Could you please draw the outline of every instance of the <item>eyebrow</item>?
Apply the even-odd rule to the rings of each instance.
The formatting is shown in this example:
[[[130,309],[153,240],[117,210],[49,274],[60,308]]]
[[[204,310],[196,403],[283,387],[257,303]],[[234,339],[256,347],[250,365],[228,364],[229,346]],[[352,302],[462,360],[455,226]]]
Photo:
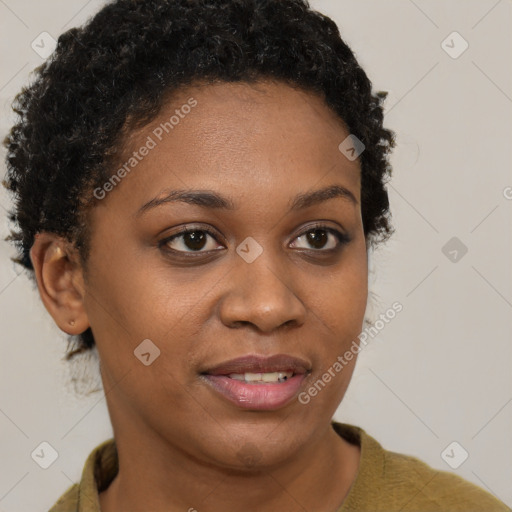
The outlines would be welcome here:
[[[233,200],[215,192],[208,190],[173,190],[171,191],[164,191],[162,196],[153,198],[142,206],[135,215],[138,216],[142,215],[150,210],[167,203],[182,202],[210,209],[234,211],[238,209]],[[302,210],[334,198],[340,198],[350,202],[357,206],[358,202],[354,195],[346,188],[340,185],[332,185],[324,188],[309,192],[298,194],[290,203],[290,211],[297,211]]]

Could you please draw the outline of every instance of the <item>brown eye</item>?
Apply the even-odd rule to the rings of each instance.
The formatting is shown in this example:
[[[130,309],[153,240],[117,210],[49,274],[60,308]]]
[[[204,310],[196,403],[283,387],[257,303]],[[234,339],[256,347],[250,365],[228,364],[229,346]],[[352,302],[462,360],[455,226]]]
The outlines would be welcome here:
[[[192,232],[188,232],[183,235],[183,242],[186,247],[192,250],[199,250],[203,249],[206,244],[207,239],[207,235],[203,232],[199,231],[194,231]]]
[[[306,246],[302,248],[312,249],[315,251],[325,251],[334,250],[349,242],[351,240],[346,235],[329,227],[318,226],[309,229],[301,235],[296,238],[296,240],[301,240]],[[296,245],[293,246],[296,248],[300,248]]]
[[[184,230],[162,241],[160,245],[164,246],[173,251],[182,253],[191,252],[206,252],[220,248],[215,242],[215,234],[205,229],[187,229],[189,230]]]
[[[315,229],[315,230],[310,231],[305,235],[307,242],[311,244],[315,249],[320,249],[324,248],[328,241],[328,233],[324,230]]]

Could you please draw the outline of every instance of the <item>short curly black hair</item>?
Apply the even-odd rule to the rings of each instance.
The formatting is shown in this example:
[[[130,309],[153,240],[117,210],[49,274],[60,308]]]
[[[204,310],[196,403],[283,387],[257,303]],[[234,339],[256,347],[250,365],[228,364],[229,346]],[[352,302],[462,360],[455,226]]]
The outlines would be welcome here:
[[[33,272],[30,253],[36,234],[44,231],[58,234],[74,244],[85,263],[88,253],[87,210],[95,204],[93,190],[109,178],[126,136],[134,128],[144,126],[156,117],[169,94],[199,82],[253,82],[266,79],[277,80],[321,96],[354,135],[364,143],[366,149],[361,155],[361,205],[364,233],[368,242],[374,245],[388,239],[392,232],[386,182],[391,173],[388,155],[394,144],[394,133],[383,127],[383,92],[372,93],[372,84],[331,19],[313,10],[307,0],[115,0],[108,3],[82,27],[69,29],[59,37],[56,50],[35,72],[35,79],[16,96],[12,107],[19,117],[3,143],[7,148],[7,174],[4,184],[13,194],[16,207],[9,215],[16,228],[7,239],[15,244],[19,253],[14,260]],[[71,355],[94,347],[93,332],[89,329],[78,337],[78,347]]]

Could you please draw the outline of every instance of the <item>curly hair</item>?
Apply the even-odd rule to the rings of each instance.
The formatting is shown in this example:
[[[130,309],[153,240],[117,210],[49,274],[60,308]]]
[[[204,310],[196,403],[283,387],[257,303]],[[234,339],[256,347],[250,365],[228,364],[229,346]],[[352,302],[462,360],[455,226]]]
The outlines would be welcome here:
[[[199,82],[247,82],[272,79],[318,94],[366,147],[361,156],[361,210],[365,237],[372,246],[384,241],[393,233],[385,183],[392,170],[387,157],[394,144],[394,132],[384,128],[382,103],[387,93],[372,93],[372,84],[341,36],[335,21],[311,9],[307,0],[113,0],[81,27],[71,29],[60,35],[55,51],[35,72],[35,79],[17,95],[12,105],[18,120],[4,141],[7,151],[7,173],[4,185],[13,194],[15,208],[9,215],[16,228],[7,239],[15,244],[18,254],[13,260],[34,273],[29,254],[36,234],[44,231],[58,234],[75,245],[83,262],[87,261],[89,240],[87,212],[96,203],[92,191],[107,180],[112,171],[112,165],[130,131],[151,122],[158,114],[169,94]],[[94,338],[90,328],[78,336],[78,346],[67,358],[94,347]]]

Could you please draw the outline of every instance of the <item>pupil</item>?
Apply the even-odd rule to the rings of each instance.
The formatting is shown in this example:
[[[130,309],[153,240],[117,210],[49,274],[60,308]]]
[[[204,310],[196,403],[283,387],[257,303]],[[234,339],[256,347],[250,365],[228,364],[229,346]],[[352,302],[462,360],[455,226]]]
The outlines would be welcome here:
[[[184,236],[184,243],[191,249],[198,250],[203,248],[205,244],[206,237],[203,231],[195,231],[194,232],[186,233]]]
[[[327,235],[325,230],[314,229],[316,230],[309,231],[307,235],[308,243],[310,243],[313,247],[318,248],[322,248],[327,242]]]

